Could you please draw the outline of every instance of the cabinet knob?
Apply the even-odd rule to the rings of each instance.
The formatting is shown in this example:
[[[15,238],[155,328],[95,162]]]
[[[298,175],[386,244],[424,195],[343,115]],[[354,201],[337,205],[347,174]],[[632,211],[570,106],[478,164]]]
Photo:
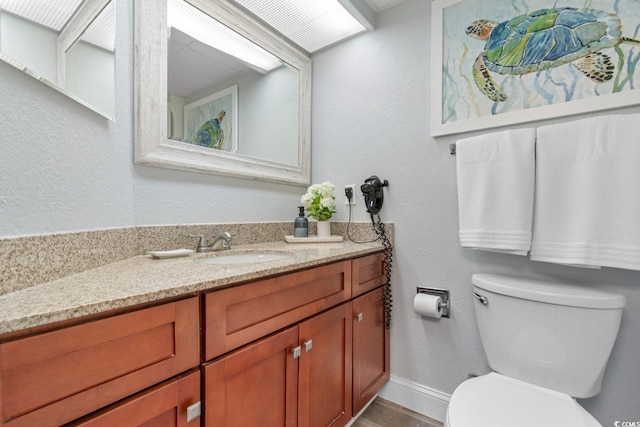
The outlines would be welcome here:
[[[307,352],[311,351],[313,347],[312,340],[307,340],[309,341],[304,342],[304,347],[306,352]]]
[[[361,313],[363,312],[359,313],[354,317],[356,318],[358,322],[362,322],[363,318],[363,313]]]
[[[201,415],[201,402],[199,401],[187,407],[186,414],[186,421],[189,422],[197,418]]]
[[[293,360],[294,359],[298,359],[301,355],[301,347],[299,346],[292,349]]]

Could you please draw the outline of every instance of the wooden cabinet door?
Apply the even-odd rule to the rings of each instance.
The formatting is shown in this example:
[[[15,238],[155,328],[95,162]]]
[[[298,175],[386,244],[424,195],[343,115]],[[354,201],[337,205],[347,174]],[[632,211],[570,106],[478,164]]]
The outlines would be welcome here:
[[[200,425],[200,416],[194,416],[188,421],[187,408],[200,402],[200,370],[167,382],[132,397],[106,410],[87,419],[70,424],[75,427],[107,427],[120,426],[153,427],[195,427]]]
[[[389,379],[390,359],[389,330],[385,326],[385,313],[383,305],[383,288],[379,288],[357,298],[352,301],[353,313],[353,413],[357,414],[364,406],[379,390]]]
[[[328,426],[339,427],[345,426],[352,416],[351,407],[352,377],[351,379],[352,346],[351,302],[347,302],[300,324],[299,329],[301,349],[299,383],[299,427],[324,427]]]
[[[387,282],[385,266],[385,262],[386,256],[384,252],[374,254],[358,258],[352,260],[352,297],[354,298],[380,286]]]
[[[298,359],[294,358],[293,351],[298,345],[298,328],[295,326],[244,347],[210,363],[204,365],[204,399],[205,403],[204,414],[205,425],[213,427],[275,427],[280,426],[293,427],[297,426]]]

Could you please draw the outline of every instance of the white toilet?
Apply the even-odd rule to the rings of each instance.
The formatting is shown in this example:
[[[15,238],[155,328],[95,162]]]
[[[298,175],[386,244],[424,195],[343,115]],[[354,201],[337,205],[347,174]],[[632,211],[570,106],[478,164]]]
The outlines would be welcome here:
[[[627,304],[624,296],[598,290],[558,283],[487,274],[474,274],[472,278],[476,315],[481,338],[490,367],[496,372],[466,380],[455,389],[446,413],[445,427],[603,427],[573,398],[586,398],[599,394],[605,368],[618,332],[623,308]]]

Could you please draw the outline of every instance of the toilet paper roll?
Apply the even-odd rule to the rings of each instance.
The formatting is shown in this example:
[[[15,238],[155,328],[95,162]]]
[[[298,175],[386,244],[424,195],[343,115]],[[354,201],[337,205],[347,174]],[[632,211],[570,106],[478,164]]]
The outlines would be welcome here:
[[[414,299],[414,311],[419,314],[423,316],[435,318],[440,318],[442,314],[440,308],[439,308],[442,301],[440,296],[421,293],[418,293]]]

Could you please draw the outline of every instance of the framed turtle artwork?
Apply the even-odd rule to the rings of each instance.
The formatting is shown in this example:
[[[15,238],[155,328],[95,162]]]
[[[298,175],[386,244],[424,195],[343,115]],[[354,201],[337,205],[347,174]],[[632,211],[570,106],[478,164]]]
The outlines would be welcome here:
[[[212,149],[234,153],[238,152],[237,134],[238,124],[238,108],[237,104],[238,86],[234,85],[188,104],[184,106],[184,142]]]
[[[640,0],[434,0],[432,4],[432,87],[431,136],[445,135],[640,104]]]

